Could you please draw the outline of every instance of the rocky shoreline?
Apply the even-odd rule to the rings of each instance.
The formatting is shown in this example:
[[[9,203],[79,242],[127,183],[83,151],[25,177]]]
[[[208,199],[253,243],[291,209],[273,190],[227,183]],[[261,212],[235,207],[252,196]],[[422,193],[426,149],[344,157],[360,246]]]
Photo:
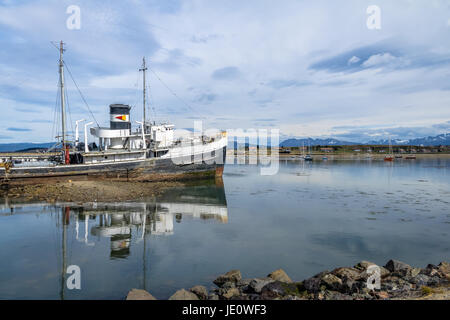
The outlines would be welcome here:
[[[344,267],[335,269],[331,271],[324,271],[310,278],[300,282],[294,282],[281,268],[264,277],[260,278],[243,279],[240,270],[233,270],[218,277],[213,282],[217,287],[208,292],[207,288],[203,286],[195,286],[189,290],[181,289],[174,293],[168,300],[414,300],[418,299],[443,300],[450,300],[450,263],[442,262],[438,265],[429,264],[424,268],[415,268],[403,262],[390,259],[384,267],[378,266],[371,262],[363,261],[352,267]],[[127,300],[156,300],[156,298],[147,291],[134,289],[128,293]],[[380,287],[369,289],[368,285],[374,277],[373,269],[380,275]]]

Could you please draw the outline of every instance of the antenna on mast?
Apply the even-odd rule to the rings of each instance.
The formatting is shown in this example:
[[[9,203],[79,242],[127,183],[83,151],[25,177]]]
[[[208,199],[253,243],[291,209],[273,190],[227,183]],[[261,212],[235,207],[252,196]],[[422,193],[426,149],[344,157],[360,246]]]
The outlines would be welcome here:
[[[141,71],[143,71],[143,130],[145,134],[146,120],[146,70],[148,69],[146,66],[145,56],[144,58],[143,56],[143,61],[142,68],[138,70]]]

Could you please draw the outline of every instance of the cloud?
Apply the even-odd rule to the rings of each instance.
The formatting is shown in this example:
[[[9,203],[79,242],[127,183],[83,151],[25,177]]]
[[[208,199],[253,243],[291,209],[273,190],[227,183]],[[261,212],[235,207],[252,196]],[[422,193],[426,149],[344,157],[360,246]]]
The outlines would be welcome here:
[[[374,67],[379,67],[389,65],[387,66],[392,66],[396,65],[399,66],[406,65],[409,63],[403,59],[394,56],[389,53],[384,53],[382,54],[378,54],[370,56],[367,60],[362,63],[362,66],[367,68]]]
[[[291,80],[276,79],[268,82],[267,85],[272,88],[277,89],[292,87],[298,87],[311,85],[312,83],[308,81],[301,81],[293,79]]]
[[[226,67],[215,70],[212,74],[212,78],[218,80],[233,80],[239,77],[240,73],[238,68],[233,66],[228,66],[230,67]]]
[[[19,132],[29,132],[33,130],[26,128],[22,128],[11,127],[7,128],[8,131]]]
[[[361,59],[355,56],[353,56],[348,60],[348,64],[351,65],[351,64],[358,63]]]
[[[207,94],[202,94],[198,96],[194,99],[194,102],[206,104],[209,104],[216,100],[218,96],[215,94],[209,93],[205,93]]]

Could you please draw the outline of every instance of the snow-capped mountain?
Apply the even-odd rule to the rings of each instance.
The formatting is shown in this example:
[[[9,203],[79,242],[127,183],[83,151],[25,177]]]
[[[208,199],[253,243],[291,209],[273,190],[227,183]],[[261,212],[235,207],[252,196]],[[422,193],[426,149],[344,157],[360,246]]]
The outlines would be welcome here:
[[[320,145],[324,146],[345,145],[389,145],[389,139],[370,141],[365,143],[361,142],[354,142],[344,141],[336,139],[330,138],[325,139],[321,139],[305,138],[307,139],[290,138],[280,143],[280,147],[298,147],[303,145],[306,146],[315,146]],[[403,145],[426,146],[438,146],[443,145],[450,146],[450,133],[445,133],[447,134],[442,134],[432,137],[431,136],[422,138],[410,139],[392,139],[391,141],[392,145]]]

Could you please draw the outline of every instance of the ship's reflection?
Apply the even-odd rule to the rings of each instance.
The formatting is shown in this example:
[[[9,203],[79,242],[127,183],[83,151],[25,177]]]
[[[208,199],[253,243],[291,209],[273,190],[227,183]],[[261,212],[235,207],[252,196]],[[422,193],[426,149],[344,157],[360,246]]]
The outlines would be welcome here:
[[[171,236],[174,232],[174,223],[180,223],[185,219],[198,219],[221,223],[228,223],[228,214],[226,200],[223,185],[208,185],[173,189],[159,197],[149,201],[144,202],[98,203],[90,205],[70,206],[70,212],[74,215],[76,240],[88,246],[95,246],[95,238],[110,238],[111,248],[110,258],[127,258],[130,253],[130,247],[133,241],[140,242],[150,235],[157,236]]]

